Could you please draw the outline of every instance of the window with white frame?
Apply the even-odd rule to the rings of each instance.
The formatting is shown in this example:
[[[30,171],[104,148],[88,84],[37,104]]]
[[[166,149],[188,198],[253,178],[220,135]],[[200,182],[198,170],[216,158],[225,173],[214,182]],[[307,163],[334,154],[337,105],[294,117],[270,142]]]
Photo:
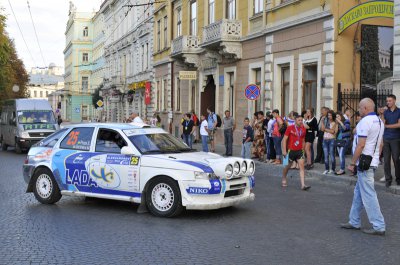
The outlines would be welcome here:
[[[168,19],[166,15],[164,18],[164,48],[167,48],[168,46]]]
[[[146,71],[149,67],[150,63],[150,56],[149,43],[146,43]]]
[[[83,37],[88,37],[88,27],[87,26],[83,28]]]
[[[236,19],[236,0],[226,0],[226,18],[229,19]]]
[[[44,97],[43,96],[43,91],[40,91],[40,98]]]
[[[144,47],[146,46],[142,45],[141,50],[141,64],[142,62],[141,66],[142,66],[141,70],[144,71],[145,67],[145,52]]]
[[[211,24],[215,22],[215,0],[209,0],[208,11],[208,23]]]
[[[181,7],[180,7],[176,9],[176,16],[177,26],[176,37],[177,37],[181,36],[182,32],[182,11]]]
[[[82,79],[81,83],[82,87],[82,92],[87,92],[88,90],[88,78],[87,76],[83,76]]]
[[[194,36],[197,35],[197,2],[195,1],[191,1],[190,6],[190,35]]]
[[[156,86],[157,86],[157,90],[156,101],[157,108],[160,112],[161,108],[161,93],[162,89],[161,86],[160,81],[157,81]]]
[[[88,53],[83,53],[82,56],[82,62],[87,63],[89,58],[88,57]]]
[[[165,112],[168,108],[168,81],[169,80],[165,79],[163,81],[164,84],[163,89],[164,94],[163,97],[164,95],[163,102],[164,104],[163,109]]]
[[[264,0],[254,0],[253,5],[254,3],[253,7],[254,13],[255,14],[261,13],[264,9]]]
[[[37,98],[37,91],[35,89],[34,93],[34,97]]]

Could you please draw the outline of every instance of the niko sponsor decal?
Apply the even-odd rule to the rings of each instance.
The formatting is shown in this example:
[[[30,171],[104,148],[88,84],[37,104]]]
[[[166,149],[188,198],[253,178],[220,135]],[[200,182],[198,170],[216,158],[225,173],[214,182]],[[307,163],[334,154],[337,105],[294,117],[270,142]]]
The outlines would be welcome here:
[[[210,188],[208,187],[188,187],[186,190],[188,194],[200,195],[204,195],[217,194],[221,193],[221,184],[220,180],[210,180]]]
[[[139,161],[139,157],[126,155],[107,155],[106,160],[106,164],[125,165],[138,165]]]

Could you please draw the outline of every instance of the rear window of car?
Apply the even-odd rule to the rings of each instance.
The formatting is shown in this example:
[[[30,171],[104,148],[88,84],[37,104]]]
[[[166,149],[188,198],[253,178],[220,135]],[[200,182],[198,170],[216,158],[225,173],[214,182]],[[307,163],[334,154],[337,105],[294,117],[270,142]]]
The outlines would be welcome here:
[[[86,127],[82,128],[75,128],[69,132],[67,136],[63,139],[60,145],[60,148],[65,149],[72,149],[76,150],[89,151],[91,143],[94,130],[94,128]]]

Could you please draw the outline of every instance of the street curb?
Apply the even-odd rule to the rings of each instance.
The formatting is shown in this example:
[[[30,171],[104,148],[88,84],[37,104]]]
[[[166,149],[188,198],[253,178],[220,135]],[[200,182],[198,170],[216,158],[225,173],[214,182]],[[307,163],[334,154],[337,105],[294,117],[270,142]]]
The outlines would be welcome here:
[[[315,170],[306,170],[306,177],[319,180],[323,182],[336,182],[343,183],[348,185],[355,186],[357,179],[354,177],[345,176],[331,175],[325,175]],[[386,188],[384,183],[382,183],[375,181],[375,187],[377,190],[384,191],[397,195],[400,195],[400,186],[392,186],[388,188]],[[284,166],[282,165],[276,165],[268,164],[256,161],[255,160],[256,165],[256,169],[257,171],[257,167],[263,167],[267,169],[268,170],[274,171],[278,168],[280,169],[278,170],[283,170]]]

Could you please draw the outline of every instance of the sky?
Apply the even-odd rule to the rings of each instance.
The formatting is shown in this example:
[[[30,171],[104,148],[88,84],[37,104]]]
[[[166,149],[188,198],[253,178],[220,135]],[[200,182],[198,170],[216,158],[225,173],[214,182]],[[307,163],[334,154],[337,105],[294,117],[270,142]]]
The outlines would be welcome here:
[[[69,0],[28,0],[38,36],[40,46],[43,52],[44,62],[40,53],[39,45],[36,40],[34,29],[31,20],[28,9],[27,0],[0,0],[0,5],[3,14],[7,15],[7,31],[10,37],[15,40],[16,47],[18,55],[23,61],[28,72],[33,67],[42,67],[47,66],[51,63],[55,63],[58,66],[64,66],[64,62],[63,51],[65,47],[65,34],[66,24],[68,20]],[[98,11],[103,0],[72,0],[79,11],[85,12]],[[16,21],[12,13],[9,2],[11,4],[25,39],[34,60],[32,60],[28,50],[19,31]]]

